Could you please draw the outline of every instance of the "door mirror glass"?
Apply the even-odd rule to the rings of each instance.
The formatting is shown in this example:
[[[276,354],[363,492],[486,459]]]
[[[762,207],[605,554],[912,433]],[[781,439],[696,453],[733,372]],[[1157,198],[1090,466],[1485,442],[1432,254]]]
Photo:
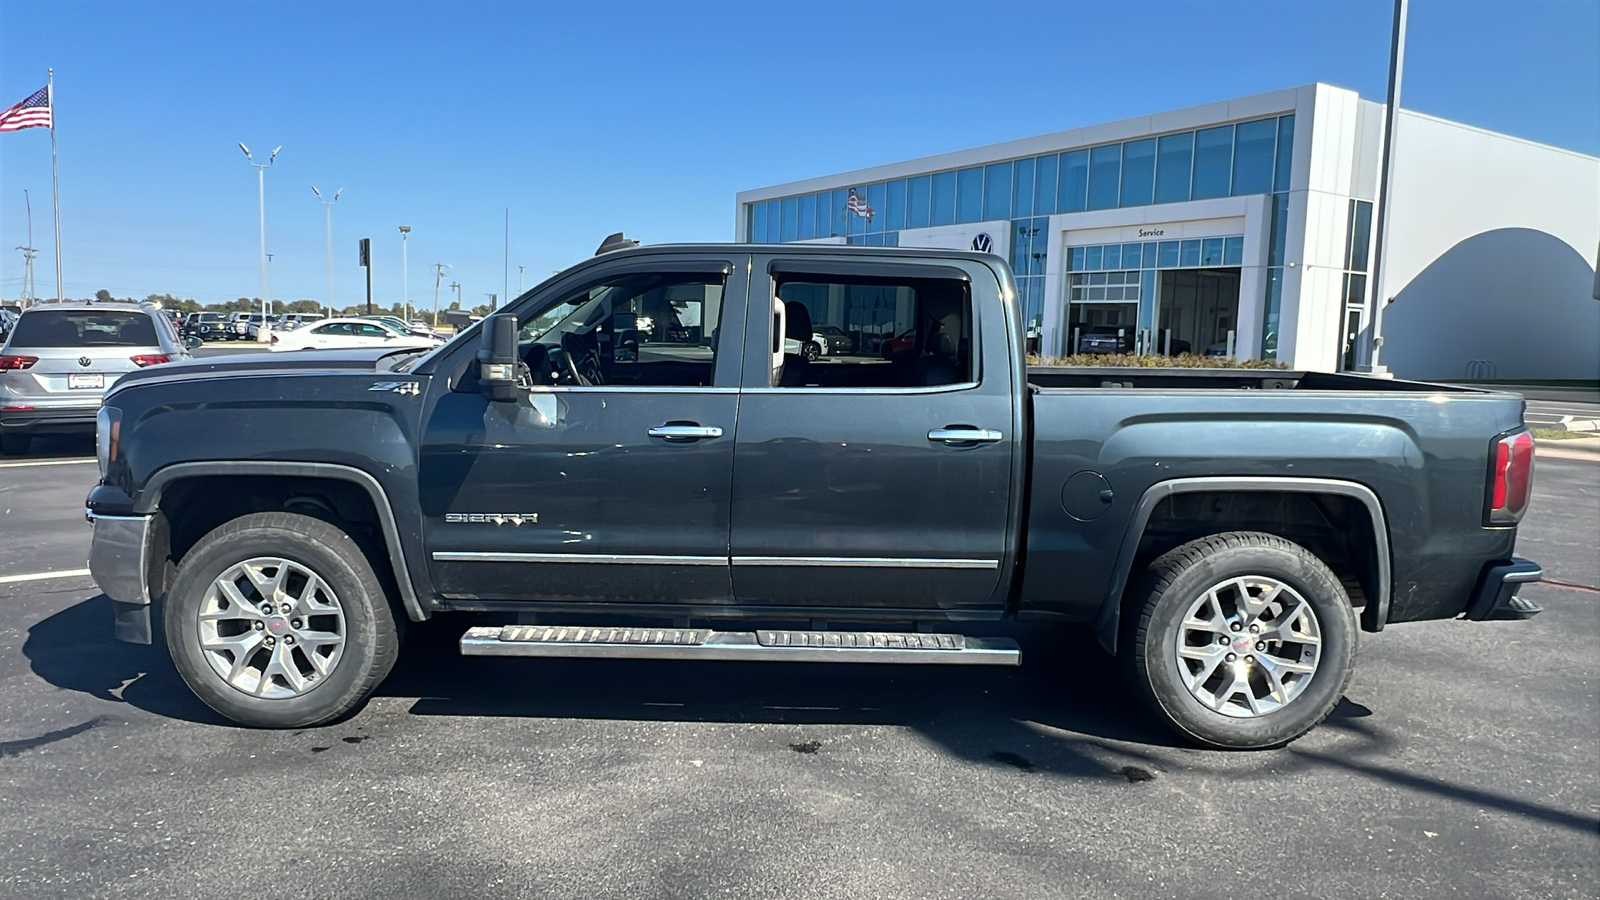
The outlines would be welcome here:
[[[197,337],[191,335],[183,339],[183,344],[186,349],[194,349],[202,346],[203,342]]]

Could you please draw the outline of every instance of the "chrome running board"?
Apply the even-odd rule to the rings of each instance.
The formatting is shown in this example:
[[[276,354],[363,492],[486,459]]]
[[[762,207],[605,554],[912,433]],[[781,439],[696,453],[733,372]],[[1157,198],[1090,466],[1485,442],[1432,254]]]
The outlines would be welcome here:
[[[753,632],[727,632],[708,629],[523,625],[471,627],[459,641],[462,655],[491,656],[684,659],[747,661],[920,664],[1019,665],[1021,649],[1009,638],[974,637],[956,634],[760,630]]]

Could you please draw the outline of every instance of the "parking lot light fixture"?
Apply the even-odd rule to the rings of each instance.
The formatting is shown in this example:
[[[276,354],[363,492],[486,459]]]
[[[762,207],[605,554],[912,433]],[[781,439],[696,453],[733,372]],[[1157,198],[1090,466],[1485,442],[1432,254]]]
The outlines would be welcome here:
[[[331,200],[324,198],[316,186],[312,186],[312,190],[325,207],[326,215],[326,230],[327,300],[326,315],[333,316],[333,241],[331,221],[331,212],[333,204],[337,202],[344,188],[337,189]]]
[[[407,239],[412,227],[406,225],[398,226],[402,239],[402,275],[403,303],[405,311],[405,319],[409,322],[411,315],[411,309],[409,305],[408,282]]]
[[[267,259],[265,233],[264,179],[265,170],[273,165],[276,156],[281,150],[281,146],[273,149],[266,163],[256,163],[247,146],[240,142],[238,145],[250,164],[258,170],[259,229],[260,239],[261,299],[263,321],[265,321],[268,288]]]

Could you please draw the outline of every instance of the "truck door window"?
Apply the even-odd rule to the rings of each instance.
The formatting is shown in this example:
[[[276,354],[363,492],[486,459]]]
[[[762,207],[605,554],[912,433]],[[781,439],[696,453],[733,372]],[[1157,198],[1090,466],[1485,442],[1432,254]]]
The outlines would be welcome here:
[[[725,275],[671,272],[618,275],[568,295],[530,316],[519,331],[519,351],[536,384],[588,386],[711,386],[713,379]]]
[[[967,282],[940,278],[836,277],[786,273],[775,276],[773,291],[784,312],[783,366],[773,371],[773,387],[903,388],[960,384],[975,381],[972,349],[973,337],[970,293]]]

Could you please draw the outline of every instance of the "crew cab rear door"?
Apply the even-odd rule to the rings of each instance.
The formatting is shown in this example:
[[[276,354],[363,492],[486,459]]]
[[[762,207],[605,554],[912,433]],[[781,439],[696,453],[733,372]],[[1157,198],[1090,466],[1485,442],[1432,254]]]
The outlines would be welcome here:
[[[929,257],[780,255],[754,259],[734,471],[731,549],[735,598],[742,605],[844,610],[864,608],[996,612],[1003,608],[1013,501],[1021,470],[1006,311],[992,270],[971,260],[929,262]],[[804,346],[818,326],[836,326],[850,338],[849,346],[807,359]]]

